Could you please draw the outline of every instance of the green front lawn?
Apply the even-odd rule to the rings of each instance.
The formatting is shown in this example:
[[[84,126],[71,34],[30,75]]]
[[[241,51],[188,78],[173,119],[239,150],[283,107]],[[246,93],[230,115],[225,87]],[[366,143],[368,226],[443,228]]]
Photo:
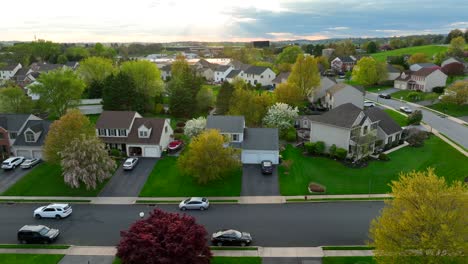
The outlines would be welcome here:
[[[428,106],[430,108],[441,112],[451,116],[458,117],[464,116],[468,116],[468,104],[460,105],[462,106],[451,103],[449,104],[447,103],[439,103]]]
[[[261,264],[263,260],[259,257],[213,257],[210,263],[213,264]],[[117,256],[113,262],[113,264],[122,264],[122,262]]]
[[[433,92],[426,93],[424,92],[418,92],[410,90],[401,90],[399,91],[391,94],[392,98],[400,99],[411,102],[415,102],[429,100],[435,100],[441,95]],[[410,93],[411,95],[413,93],[417,93],[418,97],[414,100],[409,97]]]
[[[407,126],[407,117],[403,115],[396,111],[389,109],[384,109],[384,110],[399,126],[404,127],[402,126]]]
[[[20,264],[18,263],[25,264],[57,264],[64,256],[65,255],[39,254],[0,254],[0,264]]]
[[[83,184],[78,188],[72,188],[65,184],[63,177],[61,174],[61,169],[60,165],[55,165],[47,163],[42,163],[32,170],[15,184],[2,194],[4,196],[84,196],[96,196],[108,181],[99,184],[96,190],[86,190],[86,188]]]
[[[373,258],[372,256],[354,256],[350,257],[323,257],[322,260],[322,264],[375,264],[377,263]]]
[[[387,193],[391,190],[388,185],[392,180],[397,180],[400,172],[407,172],[413,170],[424,170],[428,167],[433,167],[438,175],[444,177],[450,182],[454,180],[463,180],[468,173],[467,158],[443,141],[435,136],[431,136],[421,148],[406,147],[389,154],[390,161],[386,162],[380,161],[376,161],[370,162],[369,166],[360,169],[347,167],[338,162],[328,158],[322,157],[306,157],[302,154],[303,150],[288,145],[286,149],[282,154],[284,159],[293,161],[290,169],[289,174],[285,174],[285,168],[281,166],[279,169],[280,175],[280,189],[282,195],[304,195],[309,194],[307,187],[310,182],[318,182],[326,187],[326,194],[357,194],[378,193]]]
[[[177,197],[200,196],[239,196],[241,190],[242,170],[240,169],[235,171],[228,177],[222,180],[204,185],[198,184],[194,178],[188,175],[183,175],[177,166],[177,157],[164,157],[163,159],[159,160],[150,175],[139,196],[142,197]]]

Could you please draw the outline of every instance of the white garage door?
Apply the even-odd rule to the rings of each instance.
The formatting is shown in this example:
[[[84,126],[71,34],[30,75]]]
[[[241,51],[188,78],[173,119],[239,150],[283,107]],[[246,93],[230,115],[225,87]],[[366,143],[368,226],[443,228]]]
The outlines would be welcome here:
[[[269,160],[276,164],[278,163],[278,156],[276,153],[272,152],[266,152],[268,151],[262,152],[256,152],[242,151],[241,158],[243,164],[259,164],[264,160]]]
[[[37,151],[33,151],[33,158],[42,159],[42,151],[40,150],[35,150]]]
[[[160,157],[161,155],[159,147],[145,147],[144,150],[144,157]]]
[[[31,158],[31,154],[30,151],[26,150],[17,150],[16,154],[17,156],[21,156],[27,158]]]

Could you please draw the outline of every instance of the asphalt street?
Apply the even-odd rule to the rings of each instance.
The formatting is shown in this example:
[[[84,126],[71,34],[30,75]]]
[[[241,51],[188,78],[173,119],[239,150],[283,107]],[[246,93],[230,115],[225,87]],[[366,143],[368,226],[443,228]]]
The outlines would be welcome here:
[[[7,190],[18,181],[32,169],[23,169],[19,167],[15,168],[17,169],[9,170],[0,170],[0,194],[6,191]]]
[[[423,121],[440,132],[448,136],[449,138],[458,143],[468,149],[468,127],[457,123],[447,118],[442,117],[430,111],[426,110],[422,108],[416,109],[412,106],[406,103],[391,99],[378,98],[376,94],[366,93],[366,98],[394,108],[398,110],[402,106],[406,106],[414,110],[421,110],[423,114]]]
[[[252,245],[275,247],[304,247],[326,245],[352,245],[365,243],[368,239],[368,232],[370,221],[377,216],[385,204],[382,202],[335,202],[331,203],[301,203],[254,205],[214,204],[208,211],[187,211],[187,213],[195,217],[198,223],[202,224],[206,227],[209,234],[219,229],[232,228],[251,233],[254,240]],[[156,207],[147,205],[73,205],[73,213],[69,218],[60,220],[50,219],[44,219],[38,220],[33,217],[33,211],[39,204],[0,204],[0,243],[17,243],[16,236],[17,230],[27,224],[43,224],[53,228],[58,228],[61,233],[56,243],[87,246],[112,246],[118,243],[120,236],[120,231],[128,229],[131,223],[139,219],[139,212],[147,213]],[[176,205],[157,205],[157,207],[167,211],[180,213]]]

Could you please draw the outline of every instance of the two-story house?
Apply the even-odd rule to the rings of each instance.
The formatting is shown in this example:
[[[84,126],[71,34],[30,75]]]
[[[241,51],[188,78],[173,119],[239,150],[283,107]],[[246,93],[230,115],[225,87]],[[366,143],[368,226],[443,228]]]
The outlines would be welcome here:
[[[287,80],[290,74],[290,72],[280,72],[282,73],[278,74],[272,82],[274,87],[275,87],[280,84],[283,83],[287,82]]]
[[[270,68],[261,66],[250,66],[245,70],[241,71],[239,76],[243,79],[245,80],[245,82],[255,86],[255,85],[259,84],[262,86],[273,86],[273,81],[276,77],[276,75]]]
[[[43,150],[42,148],[45,142],[46,137],[50,126],[52,122],[47,120],[29,120],[25,125],[16,139],[13,145],[13,149],[16,156],[22,156],[28,158],[39,158],[39,159],[43,157]]]
[[[364,110],[365,114],[370,118],[372,122],[378,122],[377,138],[382,143],[380,147],[388,149],[392,147],[392,145],[399,143],[403,129],[383,110],[377,107],[371,107]]]
[[[204,59],[200,59],[199,61],[194,64],[195,69],[198,74],[203,77],[208,81],[214,81],[214,70],[216,69],[217,65],[215,64],[213,64]]]
[[[4,81],[12,79],[16,72],[22,68],[22,65],[19,63],[15,63],[17,64],[11,64],[0,67],[0,81]]]
[[[22,131],[28,121],[33,120],[41,120],[40,118],[31,114],[0,114],[0,158],[5,158],[15,153],[14,152],[12,147],[21,131]]]
[[[214,73],[214,81],[218,83],[224,82],[226,79],[226,78],[231,71],[234,70],[233,66],[229,65],[219,65],[215,68]]]
[[[342,72],[351,71],[355,65],[356,65],[357,61],[356,57],[352,56],[340,56],[342,57],[337,57],[332,60],[330,64],[331,69],[335,71],[336,72]]]
[[[337,83],[328,89],[325,96],[321,102],[323,106],[329,109],[333,109],[339,106],[347,103],[351,103],[363,110],[364,102],[364,98],[365,92],[359,88],[343,83]]]
[[[123,152],[128,156],[155,157],[161,157],[162,152],[167,149],[168,145],[172,139],[173,133],[169,119],[155,118],[143,118],[139,113],[131,111],[103,111],[96,123],[96,132],[98,136],[106,145],[107,149],[117,149]]]
[[[22,68],[18,70],[13,77],[12,80],[16,82],[16,84],[22,87],[24,87],[28,85],[29,84],[33,83],[36,79],[32,73],[34,72],[31,69],[27,68]]]
[[[394,84],[394,88],[405,90],[413,90],[425,92],[432,92],[432,89],[436,87],[446,87],[447,75],[438,68],[422,68],[414,72],[410,71],[402,72],[399,77],[395,80]]]
[[[409,69],[414,72],[415,72],[421,69],[426,68],[439,68],[439,66],[433,63],[417,63],[410,65]]]
[[[245,128],[245,120],[243,116],[208,116],[206,128],[209,129],[215,129],[228,138],[229,145],[241,149],[241,160],[243,164],[259,164],[264,160],[270,160],[275,164],[279,164],[279,143],[278,128]]]
[[[308,97],[309,102],[314,103],[318,103],[319,99],[321,104],[322,98],[323,100],[326,95],[327,91],[335,85],[336,85],[336,81],[335,80],[328,77],[326,77],[322,76],[320,80],[320,84]]]

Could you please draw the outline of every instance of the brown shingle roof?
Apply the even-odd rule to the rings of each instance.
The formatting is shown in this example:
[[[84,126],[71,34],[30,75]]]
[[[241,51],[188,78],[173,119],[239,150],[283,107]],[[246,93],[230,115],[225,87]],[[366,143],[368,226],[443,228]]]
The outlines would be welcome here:
[[[419,70],[412,73],[412,75],[426,77],[433,73],[435,71],[440,69],[437,67],[433,67],[431,68],[422,68]]]
[[[96,123],[96,128],[99,129],[129,129],[132,121],[137,112],[131,111],[103,111],[100,116]]]
[[[160,143],[161,136],[164,128],[166,119],[156,118],[136,118],[127,139],[127,143],[134,144],[152,144],[152,145]],[[140,138],[138,134],[138,128],[143,125],[146,127],[151,129],[151,133],[149,138]]]

